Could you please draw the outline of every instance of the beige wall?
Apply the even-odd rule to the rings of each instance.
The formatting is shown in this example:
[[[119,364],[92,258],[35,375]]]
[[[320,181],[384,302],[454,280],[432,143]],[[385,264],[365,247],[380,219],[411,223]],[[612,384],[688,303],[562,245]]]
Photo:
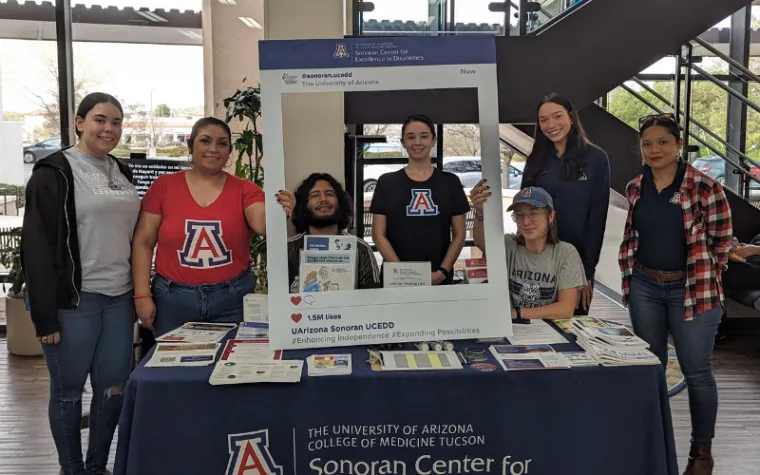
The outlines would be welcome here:
[[[221,101],[242,86],[243,79],[247,78],[246,85],[257,86],[259,79],[258,56],[258,41],[264,38],[264,0],[248,0],[239,2],[235,5],[226,5],[214,0],[203,0],[204,77],[205,95],[205,114],[223,118],[225,114]],[[249,28],[239,17],[254,19],[263,28]],[[232,124],[234,130],[241,130],[240,124]]]
[[[350,28],[350,0],[247,0],[236,5],[224,5],[215,0],[204,0],[203,11],[204,55],[206,114],[224,117],[223,107],[217,104],[236,90],[244,77],[248,78],[246,85],[257,85],[259,80],[258,57],[258,41],[262,39],[309,39],[342,38]],[[331,173],[342,182],[344,181],[344,106],[342,93],[287,96],[283,97],[283,130],[285,138],[286,186],[291,189],[311,172],[318,171]],[[238,17],[251,17],[264,29],[253,29],[246,26]],[[241,130],[239,124],[233,124],[233,130]],[[264,156],[266,161],[266,144]]]
[[[284,147],[286,170],[285,185],[291,189],[307,175],[317,171],[330,173],[343,183],[344,179],[344,102],[342,93],[283,95],[283,131],[285,139]],[[267,39],[303,39],[344,38],[346,19],[345,0],[266,0],[264,11],[265,35]]]

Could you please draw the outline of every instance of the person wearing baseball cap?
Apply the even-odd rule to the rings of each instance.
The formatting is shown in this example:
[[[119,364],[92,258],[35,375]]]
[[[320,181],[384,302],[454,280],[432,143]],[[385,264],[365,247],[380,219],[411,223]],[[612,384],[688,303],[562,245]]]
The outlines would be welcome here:
[[[581,290],[586,284],[585,273],[579,253],[573,245],[559,241],[557,236],[556,215],[553,199],[547,191],[539,187],[527,187],[520,190],[507,209],[517,225],[517,233],[505,235],[506,262],[513,318],[532,319],[557,319],[573,317],[578,304]],[[471,190],[470,199],[474,209],[473,239],[477,247],[486,255],[486,250],[483,226],[483,204],[492,193],[484,178]]]

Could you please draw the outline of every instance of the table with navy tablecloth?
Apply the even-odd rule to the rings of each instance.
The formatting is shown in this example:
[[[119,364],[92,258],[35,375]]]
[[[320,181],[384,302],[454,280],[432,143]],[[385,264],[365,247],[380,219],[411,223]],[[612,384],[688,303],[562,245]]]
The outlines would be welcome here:
[[[467,366],[462,370],[393,372],[375,372],[369,368],[367,347],[343,348],[285,352],[283,359],[306,359],[310,354],[352,353],[353,371],[352,375],[308,377],[306,362],[300,384],[254,384],[211,386],[208,381],[212,367],[145,368],[150,353],[134,371],[127,386],[119,428],[115,470],[116,475],[377,475],[381,474],[428,475],[455,474],[542,475],[678,475],[670,409],[663,370],[658,366],[587,367],[558,370],[480,372]],[[458,341],[455,349],[487,345]]]

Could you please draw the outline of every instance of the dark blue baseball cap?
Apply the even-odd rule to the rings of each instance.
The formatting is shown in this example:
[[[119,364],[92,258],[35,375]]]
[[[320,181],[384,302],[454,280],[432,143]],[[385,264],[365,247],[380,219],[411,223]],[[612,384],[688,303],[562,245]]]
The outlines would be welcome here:
[[[538,187],[527,187],[520,190],[514,197],[511,205],[507,209],[507,211],[511,211],[517,204],[527,204],[534,207],[541,208],[547,208],[551,210],[554,210],[553,200],[550,194],[542,188]]]

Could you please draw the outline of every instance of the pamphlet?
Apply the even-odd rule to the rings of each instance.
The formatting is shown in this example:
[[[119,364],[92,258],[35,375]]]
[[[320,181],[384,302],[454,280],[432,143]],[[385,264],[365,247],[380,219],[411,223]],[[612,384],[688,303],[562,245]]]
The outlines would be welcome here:
[[[177,343],[157,343],[156,347],[150,359],[145,365],[145,367],[165,367],[188,366],[207,366],[213,363],[220,345],[216,343],[203,343],[199,344]]]
[[[508,338],[509,342],[513,345],[561,344],[568,343],[568,340],[554,328],[544,321],[539,319],[531,319],[524,323],[516,323],[512,325],[513,336]]]
[[[383,264],[383,282],[384,288],[401,287],[408,287],[431,286],[431,281],[432,275],[430,262],[391,262],[385,261]]]
[[[352,371],[352,365],[351,354],[332,354],[328,355],[313,355],[308,358],[308,376],[315,376],[351,375]]]
[[[578,316],[567,319],[561,319],[553,320],[553,323],[559,327],[562,331],[566,333],[570,333],[572,329],[572,321],[578,321],[584,323],[586,326],[598,328],[607,327],[611,326],[609,324],[595,317],[591,316]]]
[[[535,345],[493,345],[489,347],[490,351],[500,364],[505,371],[521,369],[566,369],[570,368],[570,364],[565,357],[546,344],[539,344]]]
[[[180,342],[187,343],[215,343],[221,341],[229,331],[236,328],[237,324],[196,322],[188,322],[182,326],[167,333],[157,338],[156,342],[171,342],[176,343]]]
[[[303,360],[259,361],[236,361],[221,361],[216,364],[209,380],[210,385],[221,385],[255,383],[295,383],[300,382],[303,364]]]
[[[561,354],[565,357],[572,367],[599,366],[599,363],[590,355],[584,351],[578,352],[562,352]]]
[[[244,298],[243,304],[244,322],[269,322],[268,313],[268,298],[266,294],[247,294]]]
[[[454,351],[429,351],[425,352],[421,351],[380,351],[380,357],[382,364],[381,369],[392,371],[423,370],[447,370],[462,369],[462,364]]]
[[[330,236],[314,235],[304,235],[304,247],[300,254],[299,260],[298,291],[303,292],[321,292],[347,290],[355,290],[357,281],[356,272],[357,266],[356,237],[348,235],[334,235]]]
[[[272,351],[269,347],[268,340],[263,339],[257,340],[247,340],[233,339],[227,341],[220,357],[219,362],[230,361],[244,361],[277,360],[281,359],[282,354],[281,350]]]
[[[240,324],[235,338],[238,340],[252,339],[256,340],[267,339],[269,338],[269,323],[253,322],[241,322]]]

